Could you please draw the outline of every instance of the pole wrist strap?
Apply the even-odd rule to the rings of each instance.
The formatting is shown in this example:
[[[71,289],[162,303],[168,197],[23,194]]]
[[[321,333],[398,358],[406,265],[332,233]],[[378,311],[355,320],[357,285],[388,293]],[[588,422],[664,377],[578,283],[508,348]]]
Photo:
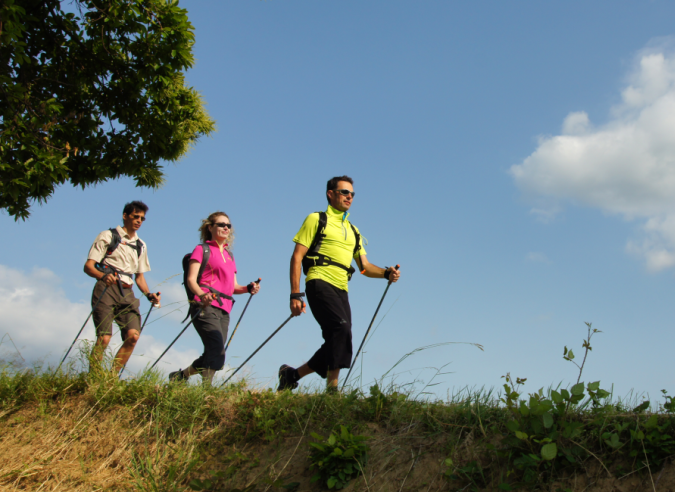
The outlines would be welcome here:
[[[384,277],[385,279],[389,280],[390,274],[391,272],[390,267],[387,266],[383,268],[385,268]]]
[[[297,299],[297,300],[301,300],[305,297],[305,293],[304,292],[302,293],[291,293],[290,296],[290,300]]]

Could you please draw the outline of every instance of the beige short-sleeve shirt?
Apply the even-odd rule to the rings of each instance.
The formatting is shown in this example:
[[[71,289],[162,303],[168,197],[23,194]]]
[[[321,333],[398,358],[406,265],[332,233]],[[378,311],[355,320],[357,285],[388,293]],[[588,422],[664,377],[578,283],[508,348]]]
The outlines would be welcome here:
[[[147,247],[144,241],[141,241],[143,245],[140,256],[138,256],[136,247],[137,241],[141,239],[136,235],[133,239],[126,233],[122,227],[117,226],[116,229],[122,239],[120,244],[111,255],[106,255],[107,250],[112,240],[112,232],[108,230],[101,232],[96,238],[88,254],[88,259],[100,262],[106,257],[106,263],[120,272],[120,277],[121,281],[127,284],[132,284],[133,280],[132,275],[145,272],[150,271],[150,265],[148,260]]]

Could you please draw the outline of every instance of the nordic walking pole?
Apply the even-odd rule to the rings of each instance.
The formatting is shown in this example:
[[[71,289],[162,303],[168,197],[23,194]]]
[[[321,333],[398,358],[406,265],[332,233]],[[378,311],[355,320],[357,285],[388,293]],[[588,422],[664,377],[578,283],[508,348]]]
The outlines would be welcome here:
[[[86,319],[84,323],[78,333],[75,339],[72,343],[61,362],[57,368],[57,372],[65,361],[71,350],[78,339],[87,323],[91,317],[94,311],[103,297],[109,286],[107,284],[101,294],[99,298],[95,304],[92,310]]]
[[[153,364],[150,369],[154,368],[159,361],[173,345],[178,339],[186,330],[200,314],[203,308],[201,306],[195,314],[185,326],[183,329]]]
[[[377,315],[390,286],[392,283],[391,279],[387,285],[387,286],[379,303],[372,319],[369,326],[361,343],[347,375],[344,381],[341,389],[345,389],[344,388],[349,378],[353,368],[355,367],[358,357],[361,351]],[[394,269],[399,270],[400,265],[396,265]]]
[[[255,356],[258,351],[263,348],[266,343],[279,331],[287,324],[289,320],[295,316],[292,314],[263,342],[244,362],[221,384],[221,387],[225,385],[248,361]]]
[[[141,327],[140,326],[139,337],[145,325],[149,317],[149,316],[153,309],[155,305],[154,303],[151,303],[151,306],[145,318]],[[120,371],[119,375],[119,379],[121,379],[122,373],[123,373],[126,366],[126,364],[125,364]],[[157,291],[156,295],[160,295],[162,293]]]
[[[250,294],[249,298],[242,312],[232,333],[225,347],[224,351],[226,352],[234,335],[235,334],[240,323],[253,295],[254,294]],[[254,282],[258,284],[261,282],[261,278]]]

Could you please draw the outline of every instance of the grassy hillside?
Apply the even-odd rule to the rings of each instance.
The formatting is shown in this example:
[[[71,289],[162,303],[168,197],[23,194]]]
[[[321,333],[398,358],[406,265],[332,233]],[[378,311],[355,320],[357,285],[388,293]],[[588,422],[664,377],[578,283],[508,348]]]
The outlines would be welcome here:
[[[294,394],[252,389],[244,382],[218,389],[161,381],[156,373],[145,373],[125,383],[103,374],[22,370],[8,366],[0,372],[0,489],[5,490],[131,490],[154,491],[212,490],[235,491],[311,491],[342,487],[355,491],[520,490],[583,491],[675,490],[675,472],[670,461],[675,452],[673,409],[670,398],[652,414],[645,405],[633,409],[609,400],[597,383],[575,385],[571,389],[520,395],[518,381],[509,378],[500,395],[488,392],[465,392],[446,402],[417,401],[393,388],[372,387],[365,394],[355,391],[339,394]]]

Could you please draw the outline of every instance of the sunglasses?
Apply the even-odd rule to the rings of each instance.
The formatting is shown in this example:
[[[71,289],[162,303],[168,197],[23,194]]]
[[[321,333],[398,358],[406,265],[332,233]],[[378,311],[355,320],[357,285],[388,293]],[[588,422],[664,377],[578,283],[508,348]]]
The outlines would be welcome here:
[[[133,220],[136,220],[140,218],[140,219],[143,223],[146,219],[146,217],[145,216],[141,216],[137,214],[131,214],[127,216]]]
[[[230,229],[232,228],[232,224],[231,223],[217,222],[219,223],[215,223],[214,225],[220,228],[225,228]]]
[[[337,189],[333,191],[335,191],[341,195],[343,196],[347,196],[351,195],[352,199],[355,195],[355,192],[345,189]]]

